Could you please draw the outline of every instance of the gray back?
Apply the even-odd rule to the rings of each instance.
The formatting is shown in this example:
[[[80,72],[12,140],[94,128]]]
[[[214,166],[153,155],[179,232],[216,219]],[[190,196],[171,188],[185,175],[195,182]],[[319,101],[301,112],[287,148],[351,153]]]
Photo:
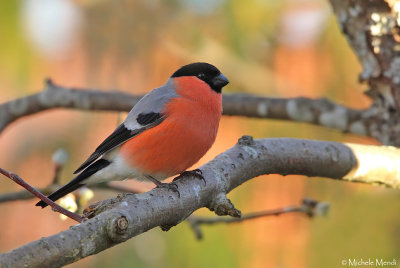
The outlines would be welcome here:
[[[153,90],[146,95],[132,108],[124,122],[126,127],[131,130],[132,130],[144,127],[137,122],[137,118],[139,114],[156,113],[160,113],[164,110],[165,105],[170,99],[178,97],[174,87],[174,83],[173,79],[169,79],[164,85]]]

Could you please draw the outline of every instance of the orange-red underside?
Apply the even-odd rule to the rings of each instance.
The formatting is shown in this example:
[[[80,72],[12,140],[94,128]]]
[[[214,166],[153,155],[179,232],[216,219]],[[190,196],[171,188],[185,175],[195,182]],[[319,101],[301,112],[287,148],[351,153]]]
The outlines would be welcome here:
[[[133,167],[144,174],[151,175],[155,177],[168,177],[183,172],[198,161],[209,149],[214,143],[222,110],[222,95],[211,90],[207,84],[194,77],[180,77],[175,79],[176,92],[178,93],[179,97],[167,103],[164,111],[166,118],[162,123],[140,134],[122,145],[120,151],[126,161]]]

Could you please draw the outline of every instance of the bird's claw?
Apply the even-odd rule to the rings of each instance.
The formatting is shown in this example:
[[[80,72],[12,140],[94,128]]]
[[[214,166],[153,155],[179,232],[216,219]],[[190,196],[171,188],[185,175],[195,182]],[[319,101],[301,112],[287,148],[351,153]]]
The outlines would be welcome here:
[[[183,178],[184,177],[191,176],[201,180],[205,183],[203,184],[206,185],[206,181],[204,177],[202,175],[202,171],[199,169],[194,169],[196,170],[189,171],[185,171],[180,174],[180,175],[173,179],[173,181],[175,181]]]
[[[155,187],[158,188],[164,188],[172,191],[177,193],[179,198],[180,198],[180,193],[178,189],[178,185],[173,182],[169,183],[161,183],[161,182]]]

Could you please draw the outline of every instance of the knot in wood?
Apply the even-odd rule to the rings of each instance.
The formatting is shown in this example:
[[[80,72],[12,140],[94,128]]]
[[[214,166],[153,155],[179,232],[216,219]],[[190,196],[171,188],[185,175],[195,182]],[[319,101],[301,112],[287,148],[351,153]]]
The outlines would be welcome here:
[[[252,136],[246,135],[242,136],[238,141],[238,144],[244,146],[250,146],[254,144],[254,140]]]
[[[125,233],[127,229],[129,224],[127,218],[124,216],[120,216],[116,221],[115,231],[116,233],[121,235]]]
[[[210,210],[215,212],[218,216],[224,216],[228,215],[233,217],[240,218],[241,216],[241,211],[235,208],[231,201],[227,198],[225,194],[221,193],[215,197],[209,208]]]
[[[220,216],[224,216],[227,215],[232,217],[239,218],[241,217],[241,211],[240,211],[234,207],[227,204],[221,204],[215,209],[215,213]]]

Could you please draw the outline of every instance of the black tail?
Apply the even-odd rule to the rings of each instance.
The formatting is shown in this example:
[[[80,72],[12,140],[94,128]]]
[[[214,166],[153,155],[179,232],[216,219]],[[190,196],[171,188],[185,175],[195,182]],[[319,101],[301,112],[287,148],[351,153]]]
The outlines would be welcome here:
[[[55,201],[73,191],[84,185],[84,183],[80,183],[83,181],[87,178],[94,174],[98,171],[109,165],[111,162],[108,161],[104,159],[100,159],[98,160],[92,164],[81,173],[73,179],[68,183],[53,193],[48,196],[49,200]],[[41,201],[36,204],[36,206],[40,206],[44,209],[47,205],[48,206],[45,202]]]

